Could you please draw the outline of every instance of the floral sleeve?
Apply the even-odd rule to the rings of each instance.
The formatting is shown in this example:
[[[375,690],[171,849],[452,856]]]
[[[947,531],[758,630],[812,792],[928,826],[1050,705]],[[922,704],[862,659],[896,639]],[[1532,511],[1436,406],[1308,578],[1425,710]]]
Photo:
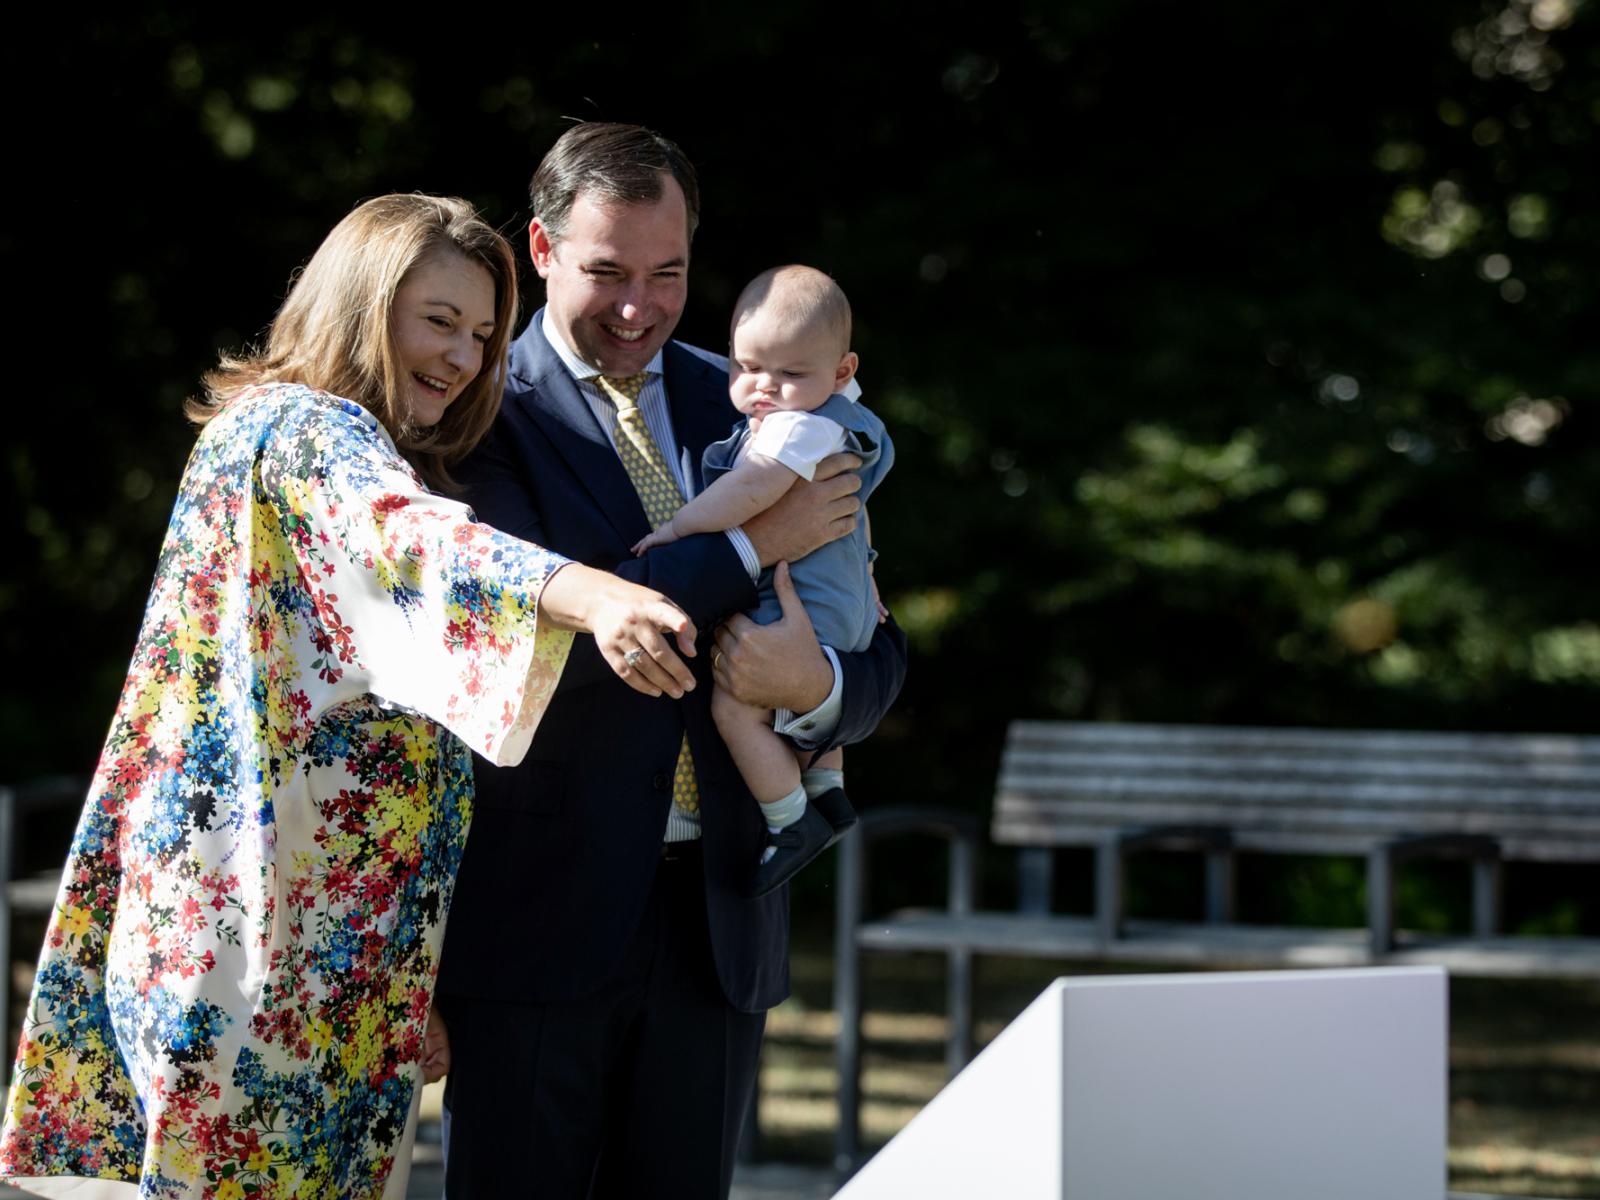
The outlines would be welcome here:
[[[262,451],[260,502],[271,506],[301,575],[312,643],[309,661],[336,701],[364,692],[435,719],[492,762],[503,765],[521,760],[560,677],[573,637],[539,622],[538,599],[545,582],[568,560],[476,522],[467,506],[427,491],[367,412],[348,404],[301,409],[294,424],[276,431]]]

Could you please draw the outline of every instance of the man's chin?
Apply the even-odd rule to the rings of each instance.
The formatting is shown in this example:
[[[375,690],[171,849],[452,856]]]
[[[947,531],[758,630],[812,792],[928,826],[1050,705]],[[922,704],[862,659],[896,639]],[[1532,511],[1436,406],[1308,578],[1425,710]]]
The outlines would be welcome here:
[[[602,330],[591,340],[592,362],[608,375],[625,376],[644,370],[664,344],[666,338],[658,335],[657,329],[652,328],[635,341],[627,341]]]

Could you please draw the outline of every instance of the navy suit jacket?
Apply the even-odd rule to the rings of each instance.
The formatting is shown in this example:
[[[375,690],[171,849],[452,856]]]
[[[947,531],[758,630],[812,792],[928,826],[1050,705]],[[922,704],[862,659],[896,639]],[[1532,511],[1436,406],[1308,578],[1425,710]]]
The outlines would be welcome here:
[[[448,923],[438,989],[443,993],[539,1003],[579,998],[597,989],[615,968],[648,900],[670,805],[671,780],[681,738],[687,729],[700,789],[707,908],[717,973],[728,1001],[740,1011],[763,1011],[788,995],[788,917],[786,888],[757,901],[740,896],[766,841],[765,824],[710,718],[710,638],[720,620],[755,605],[755,587],[725,534],[694,535],[633,558],[630,549],[651,527],[620,460],[563,363],[542,334],[542,310],[513,345],[503,408],[489,436],[457,472],[479,519],[517,536],[662,592],[688,612],[700,632],[699,655],[690,661],[698,686],[681,701],[641,696],[616,678],[589,637],[577,637],[558,689],[523,763],[499,769],[477,759],[475,812]],[[663,351],[664,379],[676,434],[698,480],[705,445],[726,436],[738,416],[729,401],[726,374],[675,342]],[[891,623],[881,626],[869,650],[841,655],[843,712],[830,746],[861,740],[873,730],[901,687],[905,664],[904,635]]]

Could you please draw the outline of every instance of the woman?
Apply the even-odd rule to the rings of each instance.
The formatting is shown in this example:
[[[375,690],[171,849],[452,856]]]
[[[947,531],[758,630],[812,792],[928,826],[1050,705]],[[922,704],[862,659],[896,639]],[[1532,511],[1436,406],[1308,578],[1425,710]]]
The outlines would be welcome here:
[[[693,681],[662,630],[692,655],[694,626],[663,597],[474,523],[467,509],[427,488],[449,489],[448,468],[485,434],[498,406],[517,297],[511,250],[463,201],[396,194],[362,204],[335,228],[294,284],[260,354],[223,361],[189,411],[204,427],[183,478],[127,681],[75,839],[26,1018],[0,1150],[0,1175],[122,1180],[149,1197],[379,1197],[404,1186],[397,1160],[427,1042],[433,1073],[443,1067],[442,1028],[428,1023],[442,930],[469,818],[472,749],[501,764],[520,760],[560,674],[574,631],[592,631],[610,665],[641,692],[679,696]]]

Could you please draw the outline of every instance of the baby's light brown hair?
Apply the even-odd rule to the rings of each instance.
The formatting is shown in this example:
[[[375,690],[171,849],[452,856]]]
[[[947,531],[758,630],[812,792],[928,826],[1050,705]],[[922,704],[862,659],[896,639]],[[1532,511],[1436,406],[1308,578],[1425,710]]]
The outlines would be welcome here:
[[[849,350],[852,328],[851,307],[842,290],[829,275],[812,267],[790,264],[769,269],[756,276],[741,292],[735,306],[730,333],[756,311],[769,305],[775,306],[779,315],[800,330],[823,329],[836,340],[841,358]]]

